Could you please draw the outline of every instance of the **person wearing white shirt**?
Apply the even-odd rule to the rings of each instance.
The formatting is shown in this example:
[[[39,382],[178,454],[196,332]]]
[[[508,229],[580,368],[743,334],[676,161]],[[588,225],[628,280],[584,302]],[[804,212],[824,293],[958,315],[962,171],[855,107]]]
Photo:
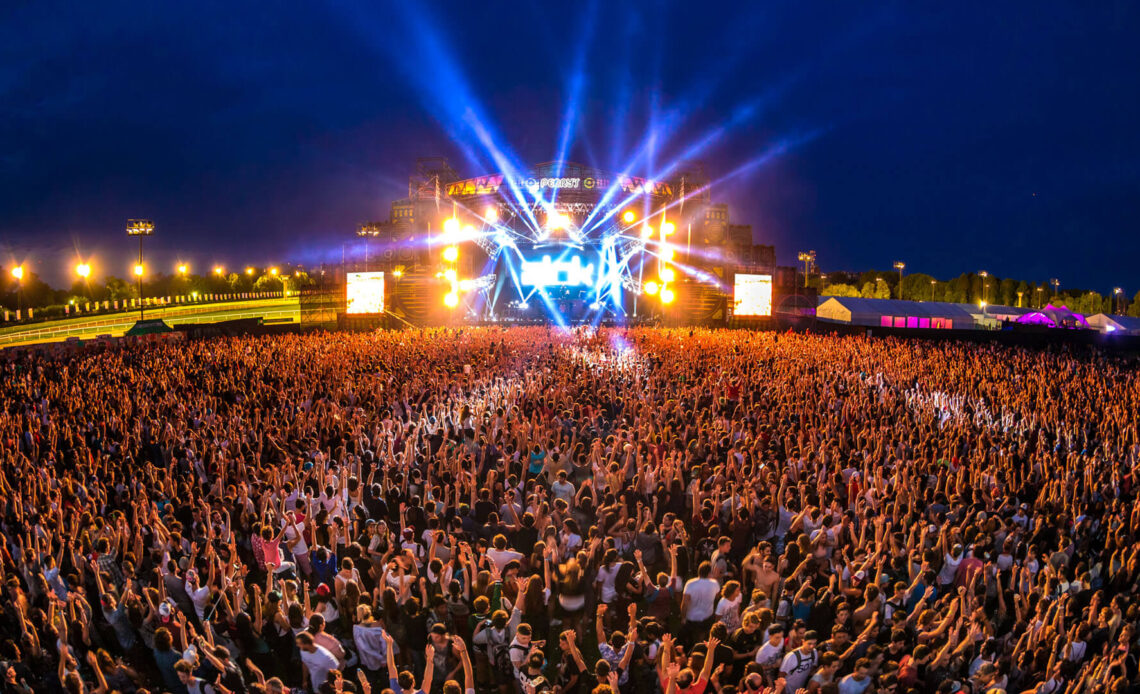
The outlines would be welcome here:
[[[719,583],[710,577],[712,566],[710,562],[704,561],[698,568],[698,578],[690,579],[684,586],[682,597],[681,612],[687,629],[696,633],[700,632],[713,617],[716,599],[720,591]]]
[[[338,668],[339,664],[337,658],[325,648],[316,644],[312,636],[307,632],[302,632],[295,637],[303,666],[309,676],[313,692],[320,691],[320,687],[326,682],[329,671]]]
[[[780,664],[783,657],[785,640],[784,635],[784,627],[777,622],[768,628],[768,638],[758,650],[754,661],[760,665],[763,671],[771,675]]]

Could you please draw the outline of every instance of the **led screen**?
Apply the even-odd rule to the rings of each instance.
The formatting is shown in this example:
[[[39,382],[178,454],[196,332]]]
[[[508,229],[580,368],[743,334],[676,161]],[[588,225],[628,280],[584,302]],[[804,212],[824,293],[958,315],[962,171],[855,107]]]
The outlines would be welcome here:
[[[347,276],[347,314],[375,314],[384,312],[384,272],[349,272]]]
[[[770,316],[772,312],[772,275],[744,274],[736,274],[734,292],[734,315],[741,316]]]
[[[519,282],[522,286],[541,287],[591,287],[595,285],[600,270],[598,258],[595,254],[572,248],[559,249],[555,248],[545,252],[540,250],[533,251],[522,258],[519,267]]]

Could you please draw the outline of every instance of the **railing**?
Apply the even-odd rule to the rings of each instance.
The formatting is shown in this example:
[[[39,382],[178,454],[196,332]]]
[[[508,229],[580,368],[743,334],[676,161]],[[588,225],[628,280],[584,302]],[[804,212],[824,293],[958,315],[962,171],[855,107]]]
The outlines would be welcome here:
[[[79,325],[61,325],[18,332],[0,336],[0,346],[30,343],[54,341],[70,337],[95,336],[102,334],[123,333],[135,324],[137,319],[134,315],[121,317],[116,320],[85,322]],[[258,317],[266,319],[280,319],[287,318],[294,322],[299,321],[299,307],[275,309],[256,309],[227,311],[217,309],[216,304],[212,311],[183,311],[173,316],[154,316],[166,319],[171,326],[187,323],[201,323],[205,324]],[[203,313],[218,313],[216,320],[197,321],[192,318]]]

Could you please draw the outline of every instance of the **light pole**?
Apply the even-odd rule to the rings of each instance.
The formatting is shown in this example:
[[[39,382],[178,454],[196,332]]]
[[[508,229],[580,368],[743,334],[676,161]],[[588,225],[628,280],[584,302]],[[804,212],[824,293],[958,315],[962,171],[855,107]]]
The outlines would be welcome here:
[[[1055,301],[1059,293],[1059,289],[1060,281],[1058,278],[1051,278],[1049,281],[1053,288],[1053,300]]]
[[[893,266],[899,273],[899,286],[898,295],[899,299],[903,299],[903,272],[905,268],[905,262],[899,261],[895,261]]]
[[[805,277],[804,286],[805,290],[808,286],[809,270],[811,265],[816,261],[816,253],[813,249],[808,251],[798,253],[798,260],[804,263],[804,273]]]
[[[151,220],[143,219],[127,219],[126,232],[129,236],[137,236],[139,240],[139,246],[138,261],[134,269],[137,279],[139,300],[140,320],[144,320],[143,291],[143,274],[144,270],[143,257],[143,238],[154,234],[155,226]]]
[[[364,261],[366,270],[368,269],[369,257],[369,238],[374,238],[380,235],[382,227],[380,223],[374,222],[367,222],[360,225],[357,230],[357,236],[364,239],[364,246],[365,254]]]
[[[984,270],[979,272],[979,274],[983,280],[983,290],[982,301],[986,303],[987,297],[988,283],[988,279],[989,273]]]
[[[1042,292],[1044,291],[1043,287],[1038,286],[1035,291],[1037,295],[1037,308],[1043,308],[1044,304],[1043,305]]]
[[[1123,306],[1123,289],[1120,287],[1115,287],[1113,291],[1114,297],[1114,311],[1118,314],[1122,315],[1124,313]]]
[[[931,301],[934,302],[935,300],[935,288],[938,280],[933,279],[930,280],[931,290]]]
[[[17,315],[22,319],[22,280],[24,276],[24,269],[21,264],[11,269],[11,273],[17,284],[17,290],[18,306]]]
[[[88,299],[90,299],[89,277],[91,270],[90,264],[82,262],[77,264],[75,269],[78,276],[84,284]]]

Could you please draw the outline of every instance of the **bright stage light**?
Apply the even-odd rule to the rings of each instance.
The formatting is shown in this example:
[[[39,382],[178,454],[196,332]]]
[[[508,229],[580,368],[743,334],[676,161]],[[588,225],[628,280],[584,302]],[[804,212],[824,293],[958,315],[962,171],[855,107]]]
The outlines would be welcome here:
[[[444,278],[450,281],[454,282],[457,278],[457,273],[455,269],[449,269],[444,272]]]
[[[635,213],[631,210],[626,210],[623,215],[623,221],[628,224],[634,222],[636,218]]]
[[[76,266],[76,274],[85,279],[89,277],[91,270],[90,265],[86,263],[81,263]]]
[[[137,276],[142,276],[144,272],[144,266],[141,264],[136,264],[134,267],[134,274]]]
[[[675,272],[672,268],[666,267],[661,270],[660,275],[661,279],[666,283],[675,281]]]
[[[487,222],[491,223],[495,223],[498,219],[498,212],[496,208],[492,207],[488,207],[485,213],[484,217]]]
[[[458,219],[454,217],[446,219],[443,226],[444,233],[450,236],[458,233],[460,229],[460,224]]]
[[[454,292],[450,292],[445,295],[444,299],[444,303],[447,307],[452,308],[456,307],[459,301],[458,294]]]
[[[641,234],[642,238],[647,239],[653,235],[653,231],[652,227],[648,224],[644,224],[641,230]]]
[[[651,295],[655,295],[659,290],[659,286],[656,282],[650,281],[645,284],[644,289],[645,293]]]
[[[568,223],[568,218],[564,215],[555,211],[549,213],[547,220],[547,227],[551,229],[564,229]]]
[[[663,222],[661,229],[663,234],[667,236],[673,234],[675,231],[675,225],[671,222]]]
[[[675,249],[669,246],[666,246],[661,250],[660,255],[664,260],[669,261],[673,260],[675,256]]]
[[[458,247],[453,245],[446,248],[443,252],[443,257],[445,261],[453,263],[457,261],[459,254]]]
[[[674,301],[675,297],[673,290],[667,288],[661,289],[661,301],[666,304],[670,304]]]

